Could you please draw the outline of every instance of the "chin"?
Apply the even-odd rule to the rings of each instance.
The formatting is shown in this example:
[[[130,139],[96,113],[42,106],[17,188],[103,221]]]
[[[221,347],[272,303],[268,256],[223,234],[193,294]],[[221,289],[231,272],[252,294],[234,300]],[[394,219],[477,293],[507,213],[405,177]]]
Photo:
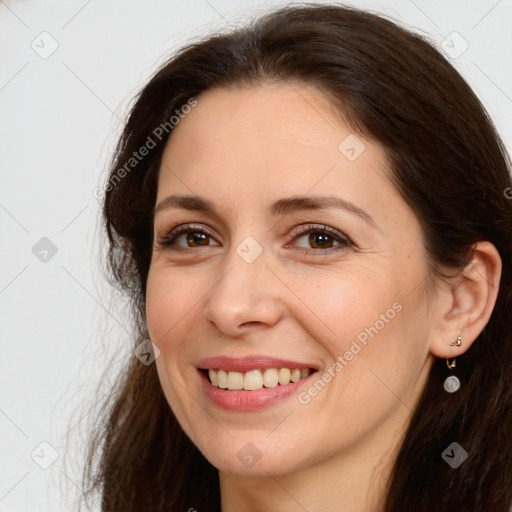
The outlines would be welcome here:
[[[264,477],[281,475],[291,473],[304,466],[305,461],[303,457],[296,459],[297,449],[292,449],[290,453],[284,450],[281,440],[277,439],[272,441],[266,440],[262,437],[255,440],[248,435],[245,439],[241,436],[232,441],[224,449],[217,444],[213,449],[211,445],[205,450],[201,450],[203,454],[209,461],[214,466],[221,472],[258,477]],[[296,442],[295,446],[301,444]]]

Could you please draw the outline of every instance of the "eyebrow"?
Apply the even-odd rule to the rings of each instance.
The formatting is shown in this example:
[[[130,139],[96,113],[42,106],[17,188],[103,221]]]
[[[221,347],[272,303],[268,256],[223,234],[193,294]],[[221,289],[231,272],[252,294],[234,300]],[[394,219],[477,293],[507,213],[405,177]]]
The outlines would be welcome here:
[[[356,205],[339,197],[333,196],[311,196],[305,197],[296,196],[277,200],[269,208],[270,215],[275,216],[282,216],[301,211],[307,211],[333,208],[342,209],[351,213],[359,217],[375,228],[380,229],[374,220],[367,212]],[[187,195],[172,195],[165,198],[154,208],[153,217],[160,211],[171,208],[179,208],[191,211],[197,211],[219,216],[213,202],[199,196]]]

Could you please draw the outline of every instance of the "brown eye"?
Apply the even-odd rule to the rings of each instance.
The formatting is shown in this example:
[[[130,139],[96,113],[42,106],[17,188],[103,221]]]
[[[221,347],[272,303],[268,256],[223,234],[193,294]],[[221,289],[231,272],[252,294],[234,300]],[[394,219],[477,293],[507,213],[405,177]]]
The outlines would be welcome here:
[[[205,233],[201,232],[191,232],[186,233],[186,242],[189,247],[202,246],[208,246],[209,235]]]
[[[171,230],[170,232],[159,238],[157,243],[159,247],[177,250],[182,250],[198,248],[211,246],[210,240],[213,240],[213,236],[202,227],[197,226],[188,225],[183,225]]]
[[[313,248],[321,248],[319,249],[332,248],[334,241],[332,236],[324,233],[310,233],[308,237],[308,241]]]
[[[294,240],[306,239],[305,245],[295,244],[299,250],[309,254],[320,254],[347,248],[352,246],[351,240],[340,232],[327,226],[309,225],[307,230],[305,230],[295,236]]]

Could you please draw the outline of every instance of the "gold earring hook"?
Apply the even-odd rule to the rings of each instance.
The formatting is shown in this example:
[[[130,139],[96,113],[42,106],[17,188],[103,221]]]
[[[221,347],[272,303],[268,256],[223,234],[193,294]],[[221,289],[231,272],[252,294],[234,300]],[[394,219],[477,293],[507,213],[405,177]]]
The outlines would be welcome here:
[[[452,370],[452,369],[456,367],[456,360],[455,358],[450,362],[449,358],[448,360],[447,358],[447,365],[448,369]]]

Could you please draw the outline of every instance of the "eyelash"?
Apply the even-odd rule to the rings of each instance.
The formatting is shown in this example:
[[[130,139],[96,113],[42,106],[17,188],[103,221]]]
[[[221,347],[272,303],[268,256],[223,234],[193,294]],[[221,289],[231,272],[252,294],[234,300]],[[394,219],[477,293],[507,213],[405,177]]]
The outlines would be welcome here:
[[[317,256],[321,253],[329,253],[349,248],[354,245],[350,239],[345,235],[338,231],[325,225],[319,225],[309,224],[307,228],[294,235],[293,240],[312,233],[327,235],[341,245],[324,249],[308,249],[301,247],[296,248],[304,254],[313,255]],[[208,236],[214,238],[213,234],[201,226],[195,226],[191,224],[185,224],[173,229],[157,239],[157,244],[160,249],[167,249],[184,253],[194,253],[201,247],[195,248],[191,247],[187,248],[178,248],[172,246],[180,236],[190,233],[200,233]]]

